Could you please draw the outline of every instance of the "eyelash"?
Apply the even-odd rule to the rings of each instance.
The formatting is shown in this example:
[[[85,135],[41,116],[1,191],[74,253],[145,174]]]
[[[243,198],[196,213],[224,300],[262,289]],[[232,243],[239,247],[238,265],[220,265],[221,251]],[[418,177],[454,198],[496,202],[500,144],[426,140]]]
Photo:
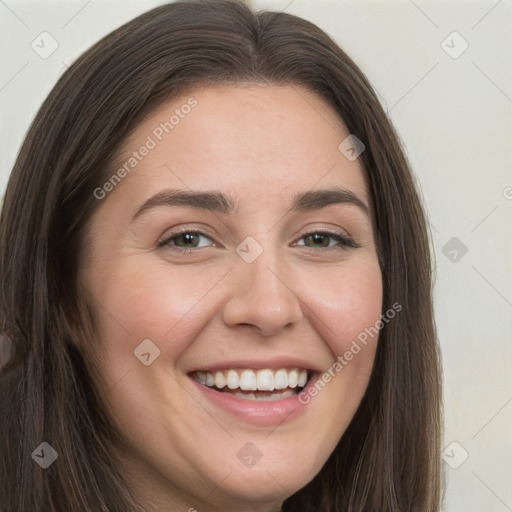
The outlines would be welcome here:
[[[308,236],[318,234],[326,236],[336,240],[339,244],[332,247],[318,248],[323,251],[342,250],[349,248],[358,248],[358,246],[353,240],[346,236],[339,233],[335,233],[324,230],[315,230],[300,234],[299,241]],[[207,238],[211,240],[211,237],[198,230],[192,229],[183,229],[173,233],[168,237],[157,243],[157,248],[172,247],[172,250],[181,253],[191,253],[203,248],[180,248],[169,243],[170,242],[181,235],[186,234],[196,234]],[[309,247],[309,248],[314,250],[317,248]]]

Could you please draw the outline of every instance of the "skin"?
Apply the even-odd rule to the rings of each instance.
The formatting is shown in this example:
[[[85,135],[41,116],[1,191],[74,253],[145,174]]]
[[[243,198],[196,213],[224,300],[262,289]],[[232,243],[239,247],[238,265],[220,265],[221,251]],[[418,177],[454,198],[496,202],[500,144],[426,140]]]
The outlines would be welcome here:
[[[198,104],[101,202],[87,229],[88,256],[82,262],[78,279],[90,294],[99,320],[99,341],[83,348],[98,355],[100,378],[96,381],[109,416],[125,442],[117,453],[126,475],[147,510],[212,512],[217,511],[271,512],[279,509],[281,502],[311,481],[325,463],[354,415],[366,389],[374,360],[376,339],[369,343],[305,407],[303,414],[272,427],[255,426],[221,410],[207,400],[187,374],[191,369],[237,358],[264,359],[280,354],[302,357],[318,369],[327,370],[361,332],[379,320],[382,306],[382,280],[376,252],[370,202],[359,160],[349,161],[337,148],[349,133],[334,111],[321,98],[298,87],[273,87],[252,84],[199,89],[160,106],[128,137],[117,161],[123,162],[145,142],[154,129],[193,95]],[[169,188],[224,191],[242,205],[237,214],[225,214],[184,206],[162,206],[149,209],[132,222],[135,212],[150,196]],[[370,208],[370,216],[354,204],[332,204],[321,209],[285,214],[296,193],[332,186],[347,188]],[[144,366],[133,354],[143,339],[151,339],[161,354],[150,366]],[[264,250],[252,263],[245,262],[235,250],[246,237],[253,237]],[[359,247],[345,247],[331,237],[323,241],[331,250],[303,235],[327,230],[350,237]],[[264,455],[252,468],[244,467],[236,453],[249,441]],[[156,245],[179,228],[196,228],[206,235],[189,242],[179,237],[162,248]],[[179,254],[180,245],[196,251]]]

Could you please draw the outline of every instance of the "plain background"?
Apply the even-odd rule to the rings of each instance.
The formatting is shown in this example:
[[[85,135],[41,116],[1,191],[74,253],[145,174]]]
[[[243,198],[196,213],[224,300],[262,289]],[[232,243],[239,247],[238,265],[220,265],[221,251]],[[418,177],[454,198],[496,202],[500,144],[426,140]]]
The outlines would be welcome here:
[[[255,7],[289,12],[313,21],[330,34],[362,68],[374,86],[399,133],[419,183],[431,224],[437,268],[435,307],[443,360],[445,404],[444,465],[447,483],[444,512],[512,512],[512,309],[512,0],[472,1],[383,0],[363,1],[266,0],[252,2]],[[68,65],[97,40],[126,21],[165,1],[145,0],[114,0],[46,1],[0,0],[0,198],[4,191],[12,165],[28,127],[39,106]],[[43,58],[31,48],[40,41],[40,34],[47,31],[59,46],[51,56]]]

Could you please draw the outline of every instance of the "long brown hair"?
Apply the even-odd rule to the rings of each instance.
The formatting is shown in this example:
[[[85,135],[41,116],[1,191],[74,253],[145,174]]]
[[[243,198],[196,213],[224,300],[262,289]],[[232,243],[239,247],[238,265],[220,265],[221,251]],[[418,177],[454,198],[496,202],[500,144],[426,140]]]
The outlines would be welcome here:
[[[160,103],[186,90],[207,84],[251,82],[302,86],[324,98],[367,149],[360,156],[375,214],[377,247],[383,280],[383,313],[397,301],[404,309],[381,329],[373,371],[367,391],[353,419],[327,463],[310,483],[285,501],[282,510],[301,512],[435,512],[441,500],[440,441],[441,419],[440,361],[432,305],[432,268],[427,224],[413,177],[393,128],[366,77],[338,45],[316,26],[296,16],[278,12],[253,12],[246,3],[236,0],[194,0],[171,3],[151,10],[112,32],[82,55],[61,77],[36,116],[22,146],[7,187],[0,219],[0,324],[13,342],[13,360],[0,371],[0,512],[136,511],[140,509],[113,461],[109,447],[116,434],[104,418],[85,359],[76,346],[93,309],[77,283],[77,270],[83,255],[83,230],[99,203],[92,192],[109,178],[117,150],[133,128]],[[30,456],[42,442],[48,442],[58,453],[58,461],[43,471]]]

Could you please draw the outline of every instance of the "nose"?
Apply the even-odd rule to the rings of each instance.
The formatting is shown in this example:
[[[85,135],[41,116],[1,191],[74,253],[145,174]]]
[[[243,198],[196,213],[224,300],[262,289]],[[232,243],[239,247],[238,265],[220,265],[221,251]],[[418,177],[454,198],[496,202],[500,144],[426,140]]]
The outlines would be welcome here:
[[[294,290],[293,279],[283,271],[283,265],[277,265],[275,258],[265,257],[269,251],[264,251],[261,256],[249,264],[242,260],[237,261],[235,271],[231,273],[231,295],[224,308],[223,315],[224,322],[231,327],[242,325],[250,326],[264,337],[275,335],[287,327],[299,321],[303,315],[300,301]]]

